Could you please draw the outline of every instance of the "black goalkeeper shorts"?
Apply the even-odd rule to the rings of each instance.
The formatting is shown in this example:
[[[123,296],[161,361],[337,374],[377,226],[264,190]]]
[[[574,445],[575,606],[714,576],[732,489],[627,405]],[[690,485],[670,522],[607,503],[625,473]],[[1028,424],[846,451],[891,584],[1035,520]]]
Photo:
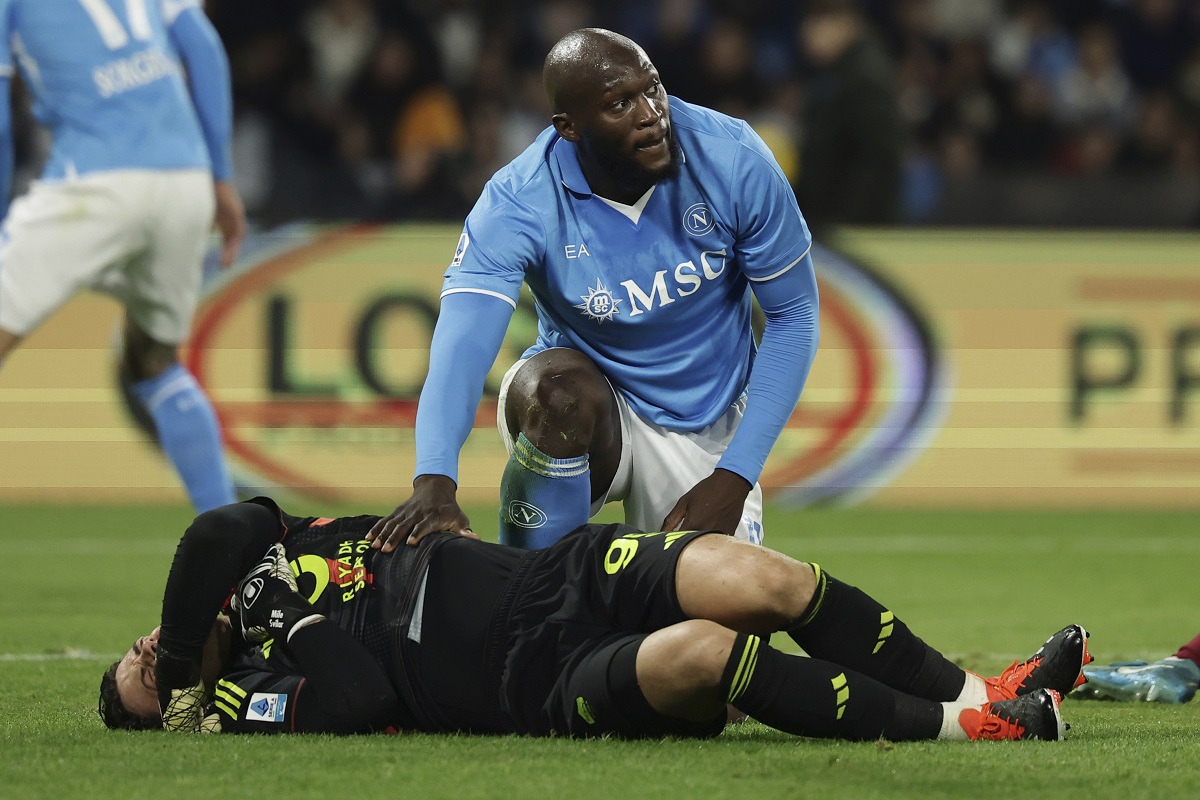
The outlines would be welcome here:
[[[420,607],[400,641],[406,686],[403,693],[424,730],[586,737],[613,735],[625,738],[715,736],[723,728],[725,713],[702,724],[666,717],[653,710],[636,684],[636,650],[648,634],[685,620],[674,589],[678,554],[702,532],[643,533],[624,525],[585,525],[546,550],[531,552],[464,539],[444,541],[430,562]]]
[[[506,637],[499,657],[503,710],[517,732],[538,735],[648,737],[717,735],[726,717],[699,724],[662,716],[650,707],[637,684],[635,665],[637,649],[648,634],[686,620],[676,596],[675,577],[679,555],[691,541],[706,534],[701,532],[643,533],[624,525],[589,525],[581,527],[522,567],[511,588],[511,610],[507,610]]]
[[[442,732],[509,733],[513,731],[502,713],[494,678],[486,672],[485,655],[499,607],[517,565],[530,556],[529,552],[457,537],[442,542],[422,578],[425,583],[412,619],[406,629],[398,632],[402,674],[401,692],[413,712],[421,730]]]

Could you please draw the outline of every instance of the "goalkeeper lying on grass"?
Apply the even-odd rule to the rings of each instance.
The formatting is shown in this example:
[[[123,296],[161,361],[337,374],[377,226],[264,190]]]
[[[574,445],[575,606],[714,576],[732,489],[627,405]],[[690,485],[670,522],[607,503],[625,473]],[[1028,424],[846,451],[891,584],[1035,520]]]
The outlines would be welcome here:
[[[102,679],[99,711],[108,726],[194,732],[447,732],[620,737],[717,736],[727,721],[727,704],[778,730],[800,735],[858,740],[999,739],[1061,739],[1065,729],[1059,711],[1060,696],[1077,685],[1088,656],[1086,630],[1074,624],[1054,634],[1034,656],[992,679],[965,672],[915,636],[890,610],[818,567],[720,534],[700,532],[642,533],[623,525],[584,525],[545,550],[518,550],[450,533],[433,533],[387,554],[365,538],[378,517],[297,519],[262,497],[199,515],[180,541],[167,581],[160,627],[138,640]],[[768,635],[782,630],[812,657],[786,655],[767,644]]]

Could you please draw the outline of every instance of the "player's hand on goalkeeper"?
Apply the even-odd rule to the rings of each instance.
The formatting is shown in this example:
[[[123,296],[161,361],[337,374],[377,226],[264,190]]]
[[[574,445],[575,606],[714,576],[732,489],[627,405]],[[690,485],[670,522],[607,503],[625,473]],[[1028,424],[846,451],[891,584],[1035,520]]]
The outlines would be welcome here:
[[[694,530],[716,530],[731,536],[735,534],[741,519],[746,498],[753,487],[746,479],[732,472],[718,468],[681,497],[672,510],[664,519],[662,526],[663,531]]]
[[[286,642],[297,629],[325,618],[298,592],[296,580],[288,563],[283,544],[275,544],[239,583],[232,599],[232,608],[239,618],[243,637],[249,641],[262,642],[269,638],[281,638]]]
[[[380,519],[366,536],[374,548],[390,553],[402,544],[414,545],[430,533],[448,531],[470,538],[480,538],[471,530],[469,520],[458,504],[456,498],[456,483],[446,475],[419,475],[414,481],[413,495],[400,505],[389,515]]]

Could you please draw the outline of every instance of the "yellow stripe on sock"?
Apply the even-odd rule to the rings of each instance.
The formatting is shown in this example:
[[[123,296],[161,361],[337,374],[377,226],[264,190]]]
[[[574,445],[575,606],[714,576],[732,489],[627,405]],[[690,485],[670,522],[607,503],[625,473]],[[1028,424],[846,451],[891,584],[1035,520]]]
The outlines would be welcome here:
[[[848,681],[844,673],[841,673],[830,680],[835,693],[837,708],[836,718],[840,720],[843,716],[847,704],[850,696],[850,691],[848,685]]]
[[[758,636],[750,636],[744,648],[742,663],[735,678],[735,686],[734,697],[740,696],[745,690],[756,668],[758,647],[761,641]]]
[[[881,628],[877,642],[871,654],[877,654],[886,641],[890,636],[894,629],[894,614],[890,610],[886,610],[881,613],[880,618]]]
[[[754,671],[757,661],[757,652],[761,639],[756,636],[748,636],[740,658],[738,667],[733,678],[728,698],[728,702],[732,703],[743,693]]]
[[[805,613],[793,627],[793,629],[803,627],[809,624],[818,612],[823,602],[827,586],[827,579],[818,563],[807,563],[814,572],[816,584],[812,598]]]

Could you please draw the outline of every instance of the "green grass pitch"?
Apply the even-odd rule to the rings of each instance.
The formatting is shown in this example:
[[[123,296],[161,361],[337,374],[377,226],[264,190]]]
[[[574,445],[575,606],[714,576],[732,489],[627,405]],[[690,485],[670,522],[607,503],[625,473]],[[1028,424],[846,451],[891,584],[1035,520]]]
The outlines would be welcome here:
[[[116,734],[104,730],[93,712],[100,673],[134,638],[155,625],[166,569],[189,512],[178,508],[21,507],[3,507],[5,564],[0,604],[0,796],[15,798],[107,798],[142,793],[171,798],[419,797],[424,798],[740,798],[1193,797],[1200,794],[1200,700],[1185,706],[1129,705],[1068,699],[1062,708],[1072,730],[1061,743],[842,743],[792,738],[749,722],[716,740],[638,743],[474,737],[172,737],[160,733]],[[1093,632],[1092,649],[1099,661],[1167,655],[1200,628],[1199,534],[1196,514],[1159,512],[774,511],[767,518],[768,544],[789,554],[819,562],[834,575],[869,590],[927,640],[969,668],[992,673],[1031,653],[1046,636],[1066,623],[1081,622]],[[470,516],[481,531],[493,515],[479,508]],[[330,511],[291,505],[301,514]]]

